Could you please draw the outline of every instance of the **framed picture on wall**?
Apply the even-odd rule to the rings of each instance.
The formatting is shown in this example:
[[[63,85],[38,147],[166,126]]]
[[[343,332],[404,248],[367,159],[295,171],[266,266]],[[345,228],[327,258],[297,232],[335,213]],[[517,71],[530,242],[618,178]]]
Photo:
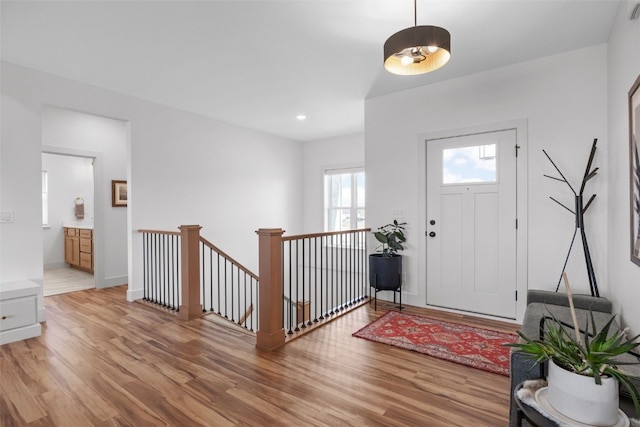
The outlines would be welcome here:
[[[629,91],[629,108],[630,158],[630,221],[631,261],[640,266],[640,146],[640,74]]]
[[[127,207],[127,181],[112,180],[112,207]]]

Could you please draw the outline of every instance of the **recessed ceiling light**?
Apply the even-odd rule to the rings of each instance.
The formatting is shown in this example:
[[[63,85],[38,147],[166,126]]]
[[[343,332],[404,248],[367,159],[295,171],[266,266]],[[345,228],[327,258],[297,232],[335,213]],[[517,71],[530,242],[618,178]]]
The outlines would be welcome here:
[[[296,119],[300,121],[306,120],[307,116],[303,114],[298,114],[297,116],[296,114]]]

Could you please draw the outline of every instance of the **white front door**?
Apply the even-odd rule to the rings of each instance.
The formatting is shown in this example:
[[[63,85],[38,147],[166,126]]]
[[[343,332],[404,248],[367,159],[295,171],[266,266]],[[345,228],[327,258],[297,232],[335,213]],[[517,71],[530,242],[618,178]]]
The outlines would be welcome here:
[[[427,141],[427,304],[460,310],[508,318],[516,318],[516,250],[517,246],[516,197],[516,129],[500,131]]]

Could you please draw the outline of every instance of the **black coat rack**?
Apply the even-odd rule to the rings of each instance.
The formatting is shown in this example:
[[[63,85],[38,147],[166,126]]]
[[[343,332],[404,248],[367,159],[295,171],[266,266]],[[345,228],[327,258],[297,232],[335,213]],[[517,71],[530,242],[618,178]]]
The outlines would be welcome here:
[[[599,168],[591,169],[596,150],[597,137],[593,142],[589,158],[579,193],[577,193],[544,149],[543,152],[548,159],[560,175],[562,179],[547,175],[543,175],[548,178],[566,183],[575,195],[575,211],[569,208],[551,196],[550,198],[554,201],[575,215],[575,230],[571,242],[556,289],[558,291],[562,278],[562,273],[564,273],[579,228],[583,245],[587,271],[591,293],[592,296],[599,297],[599,293],[586,235],[584,228],[584,214],[596,197],[596,193],[591,196],[585,206],[583,196],[586,183],[597,174]]]

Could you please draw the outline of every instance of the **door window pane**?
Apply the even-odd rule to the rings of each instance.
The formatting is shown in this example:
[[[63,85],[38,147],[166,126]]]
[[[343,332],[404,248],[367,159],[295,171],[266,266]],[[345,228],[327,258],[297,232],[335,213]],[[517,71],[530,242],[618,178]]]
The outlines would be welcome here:
[[[490,144],[456,148],[444,149],[442,163],[442,184],[448,184],[481,183],[488,183],[497,182],[497,144]]]

